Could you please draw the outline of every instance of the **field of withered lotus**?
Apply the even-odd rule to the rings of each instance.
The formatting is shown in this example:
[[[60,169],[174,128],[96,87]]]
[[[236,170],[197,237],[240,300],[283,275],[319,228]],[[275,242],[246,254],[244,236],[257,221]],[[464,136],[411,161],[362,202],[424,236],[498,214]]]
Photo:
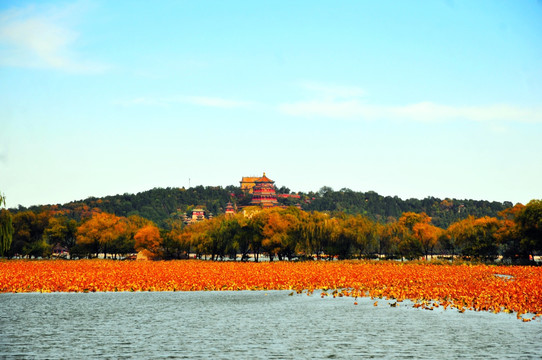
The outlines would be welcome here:
[[[16,260],[0,262],[0,292],[104,292],[127,291],[274,290],[290,290],[294,292],[311,294],[316,290],[322,290],[319,296],[340,297],[347,296],[394,300],[394,304],[410,299],[414,307],[426,309],[441,307],[463,311],[468,310],[516,313],[518,318],[528,322],[542,315],[542,267],[467,265],[439,265],[416,263],[339,261],[242,263],[243,262],[177,261],[157,262],[147,261],[127,262],[103,260],[57,261],[32,261]]]

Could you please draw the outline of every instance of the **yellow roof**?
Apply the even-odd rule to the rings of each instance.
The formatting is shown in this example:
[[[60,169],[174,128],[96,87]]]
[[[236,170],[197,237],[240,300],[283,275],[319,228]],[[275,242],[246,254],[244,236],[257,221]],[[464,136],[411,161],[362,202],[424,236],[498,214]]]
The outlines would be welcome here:
[[[256,182],[263,182],[274,183],[274,181],[273,181],[266,176],[265,172],[264,172],[262,177],[256,180]]]

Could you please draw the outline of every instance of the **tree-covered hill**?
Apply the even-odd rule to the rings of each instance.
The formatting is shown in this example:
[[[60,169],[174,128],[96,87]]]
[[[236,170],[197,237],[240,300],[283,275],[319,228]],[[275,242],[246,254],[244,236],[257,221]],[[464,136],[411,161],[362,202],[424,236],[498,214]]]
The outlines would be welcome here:
[[[434,225],[445,228],[450,224],[458,220],[463,219],[470,215],[477,217],[487,216],[494,217],[501,211],[514,205],[510,202],[492,202],[480,200],[441,199],[433,197],[428,197],[421,200],[417,199],[403,200],[396,196],[382,196],[373,191],[365,192],[356,192],[349,189],[343,189],[336,191],[324,186],[318,193],[312,194],[311,203],[304,205],[305,210],[328,211],[340,211],[351,214],[361,213],[368,216],[374,220],[385,222],[391,217],[397,219],[403,212],[424,212],[430,216]]]
[[[38,213],[49,210],[60,211],[70,217],[78,220],[95,209],[121,216],[138,215],[153,221],[160,226],[165,225],[168,220],[182,217],[194,207],[201,206],[214,215],[222,214],[228,202],[232,202],[237,205],[246,205],[250,197],[244,195],[239,187],[231,186],[224,187],[197,186],[190,188],[156,188],[135,194],[123,194],[99,198],[93,197],[64,204],[37,206],[26,208],[11,209],[12,213],[28,210]],[[444,228],[455,221],[463,219],[470,215],[477,217],[488,216],[494,217],[499,212],[514,205],[509,202],[495,202],[472,200],[442,199],[430,197],[421,200],[417,199],[402,200],[398,197],[382,196],[373,191],[359,192],[348,189],[334,190],[328,187],[323,187],[318,192],[298,193],[299,198],[279,198],[280,202],[285,205],[293,205],[300,204],[303,210],[312,211],[343,212],[349,214],[364,214],[376,221],[385,222],[397,219],[404,212],[424,212],[430,216],[434,225]],[[278,193],[290,193],[289,189],[283,187],[278,189]]]

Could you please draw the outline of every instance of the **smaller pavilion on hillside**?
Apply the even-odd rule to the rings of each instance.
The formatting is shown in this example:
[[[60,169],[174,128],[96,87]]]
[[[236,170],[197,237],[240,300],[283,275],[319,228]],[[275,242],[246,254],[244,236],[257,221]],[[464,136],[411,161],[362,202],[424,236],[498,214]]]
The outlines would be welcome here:
[[[234,215],[236,212],[234,208],[232,203],[230,202],[228,202],[225,211],[225,215]]]
[[[199,222],[200,222],[206,219],[212,219],[213,216],[212,213],[208,212],[202,207],[198,206],[191,211],[191,215],[190,216],[186,215],[184,217],[184,223],[187,225],[193,224]]]

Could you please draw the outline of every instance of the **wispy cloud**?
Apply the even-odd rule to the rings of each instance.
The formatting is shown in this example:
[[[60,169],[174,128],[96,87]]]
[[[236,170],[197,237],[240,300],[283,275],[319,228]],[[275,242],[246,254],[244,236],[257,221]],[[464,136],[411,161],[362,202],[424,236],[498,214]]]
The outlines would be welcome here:
[[[500,104],[473,106],[454,106],[429,102],[421,102],[403,105],[394,105],[385,106],[372,104],[364,97],[365,93],[360,88],[317,85],[308,86],[302,85],[305,90],[310,90],[318,94],[310,100],[296,101],[278,105],[279,112],[292,116],[360,120],[402,120],[426,122],[439,122],[457,120],[463,120],[481,122],[491,122],[495,121],[533,123],[542,123],[542,108],[538,107],[530,108],[524,108],[506,104]]]
[[[336,85],[332,84],[326,84],[315,82],[306,82],[308,81],[299,83],[299,86],[303,89],[307,90],[319,98],[328,99],[334,99],[355,98],[365,96],[366,94],[365,90],[359,87],[353,86]]]
[[[239,108],[245,108],[255,104],[251,102],[228,99],[220,97],[194,96],[174,96],[172,97],[141,97],[124,100],[118,100],[114,103],[125,106],[137,106],[141,105],[146,106],[166,106],[176,104],[188,104],[200,106],[226,109]]]
[[[39,8],[31,6],[24,8],[14,8],[0,13],[0,66],[43,68],[50,68],[73,73],[99,73],[107,69],[106,65],[84,58],[73,49],[80,34],[70,28],[69,23],[82,8],[76,5],[69,6],[62,8]]]
[[[211,107],[226,108],[235,108],[246,107],[252,104],[249,102],[214,97],[190,96],[186,97],[180,98],[180,101],[196,105]]]

